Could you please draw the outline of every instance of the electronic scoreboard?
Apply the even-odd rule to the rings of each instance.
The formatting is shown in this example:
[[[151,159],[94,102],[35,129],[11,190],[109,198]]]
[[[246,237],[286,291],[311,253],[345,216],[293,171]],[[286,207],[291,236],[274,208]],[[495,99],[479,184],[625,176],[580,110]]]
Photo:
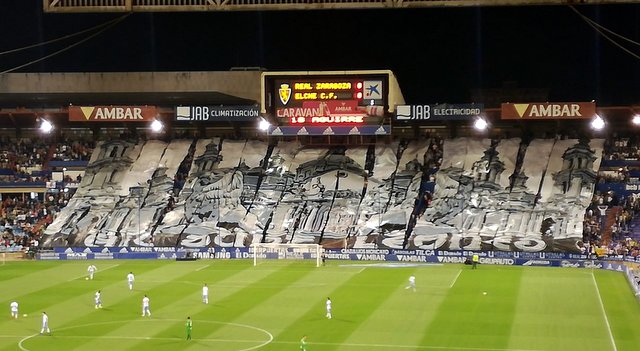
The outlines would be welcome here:
[[[266,113],[280,125],[331,126],[339,126],[379,124],[384,116],[387,108],[388,98],[388,76],[384,74],[304,75],[279,75],[276,73],[266,76],[263,83],[265,92],[264,99]]]

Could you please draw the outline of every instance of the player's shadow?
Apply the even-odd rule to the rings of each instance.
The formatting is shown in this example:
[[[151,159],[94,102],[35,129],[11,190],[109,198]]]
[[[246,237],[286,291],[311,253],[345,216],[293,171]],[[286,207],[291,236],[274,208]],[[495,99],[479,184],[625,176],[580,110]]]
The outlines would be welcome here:
[[[175,339],[177,340],[164,340],[160,342],[154,342],[154,344],[159,345],[176,345],[181,344],[186,340],[181,340]],[[178,349],[180,348],[175,348]]]
[[[332,319],[328,319],[325,317],[310,317],[312,318],[307,318],[306,321],[313,322],[318,322],[325,321],[329,323],[334,322],[338,322],[352,324],[354,323],[354,321],[342,318],[338,318],[334,317]]]

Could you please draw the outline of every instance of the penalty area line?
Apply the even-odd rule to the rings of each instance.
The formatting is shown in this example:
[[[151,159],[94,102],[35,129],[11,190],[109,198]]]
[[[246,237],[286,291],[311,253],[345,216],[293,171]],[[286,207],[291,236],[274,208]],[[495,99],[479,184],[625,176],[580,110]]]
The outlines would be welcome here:
[[[614,339],[609,321],[606,312],[602,298],[600,292],[597,282],[594,275],[592,270],[591,274],[592,280],[598,297],[599,303],[601,310],[607,329],[612,347],[614,351],[617,351],[617,347]]]
[[[453,287],[457,281],[460,275],[461,275],[462,269],[459,269],[455,277],[449,286],[449,288],[453,288]]]
[[[328,346],[340,346],[369,348],[402,349],[446,350],[486,351],[541,351],[543,350],[529,349],[485,348],[479,347],[434,346],[424,345],[405,345],[383,344],[355,343],[336,343],[308,342],[309,345]],[[127,336],[105,335],[96,336],[82,335],[56,335],[56,338],[71,339],[79,339],[132,340],[178,341],[183,341],[185,338],[171,337],[143,336]],[[297,344],[300,342],[294,341],[270,341],[259,340],[237,339],[207,338],[193,338],[194,341],[207,342],[242,343],[242,344],[251,343],[263,343],[260,347],[266,345],[265,343],[278,344]],[[20,346],[21,350],[28,351],[21,343]],[[251,350],[256,347],[251,347],[243,350]],[[22,337],[20,336],[6,336],[9,337]],[[38,336],[37,334],[30,337]]]
[[[413,349],[436,350],[456,350],[479,351],[541,351],[543,350],[531,349],[517,349],[495,348],[469,347],[444,346],[414,345],[405,345],[383,344],[353,343],[334,343],[312,342],[308,342],[309,345],[334,346],[360,347],[365,348],[374,348],[397,349]],[[284,341],[272,341],[271,344],[297,344],[300,342]]]
[[[209,267],[211,265],[206,265],[201,267],[200,267],[195,270],[196,272],[200,271]]]
[[[114,265],[108,266],[105,268],[101,269],[98,271],[95,272],[97,273],[102,272],[115,267],[120,266],[120,264],[116,264]],[[78,276],[68,280],[68,282],[76,280],[81,279],[88,276],[88,273],[80,276]]]

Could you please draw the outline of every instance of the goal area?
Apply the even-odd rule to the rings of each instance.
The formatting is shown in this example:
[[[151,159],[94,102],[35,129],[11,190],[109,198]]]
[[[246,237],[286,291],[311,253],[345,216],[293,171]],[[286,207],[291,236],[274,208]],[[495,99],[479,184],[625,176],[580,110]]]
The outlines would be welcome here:
[[[301,260],[315,262],[316,267],[321,266],[323,249],[321,245],[315,244],[285,244],[263,243],[250,244],[250,252],[253,258],[253,265],[255,266],[262,261],[271,260]]]

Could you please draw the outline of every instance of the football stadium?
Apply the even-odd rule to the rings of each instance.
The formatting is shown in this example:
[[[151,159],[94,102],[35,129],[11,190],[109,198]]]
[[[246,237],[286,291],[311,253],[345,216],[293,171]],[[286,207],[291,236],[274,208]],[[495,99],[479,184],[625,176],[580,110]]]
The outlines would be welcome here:
[[[489,0],[335,1],[45,0],[0,5],[0,28],[16,27],[0,46],[0,262],[0,306],[7,308],[0,322],[0,350],[39,351],[85,350],[352,351],[448,350],[453,351],[630,351],[640,349],[640,114],[635,77],[640,75],[637,61],[614,61],[610,52],[640,58],[617,40],[638,44],[631,32],[640,33],[638,1]],[[581,46],[570,23],[580,23],[594,40],[598,86],[581,80],[588,72],[568,72],[566,78],[504,81],[501,88],[483,78],[483,69],[462,72],[478,85],[420,62],[412,69],[394,61],[354,63],[345,46],[332,69],[317,62],[291,62],[277,41],[263,40],[256,50],[270,53],[259,64],[219,68],[194,64],[180,45],[198,45],[196,32],[218,20],[221,26],[252,20],[265,38],[278,32],[284,17],[300,21],[301,35],[321,43],[323,34],[311,22],[350,18],[362,14],[346,32],[362,44],[377,35],[356,29],[385,18],[389,27],[420,16],[417,26],[449,16],[483,22],[468,32],[436,33],[436,37],[489,33],[495,19],[537,20],[540,14],[567,18],[566,32]],[[114,62],[129,38],[129,49],[138,46],[136,28],[153,28],[146,34],[159,57],[134,50]],[[18,18],[36,10],[41,21],[34,45]],[[477,58],[515,32],[514,27],[497,36],[488,35],[476,49]],[[535,70],[546,58],[526,62],[515,56],[516,66],[497,65],[497,70]],[[545,70],[569,71],[572,50],[566,49]],[[611,82],[608,69],[629,67],[628,80]],[[273,51],[285,69],[266,69],[261,64]],[[441,85],[412,77],[424,74],[452,78]],[[185,31],[174,38],[162,30],[170,22]],[[53,45],[25,61],[21,52]],[[200,51],[201,58],[216,54],[226,63],[225,53]],[[161,63],[176,60],[185,66],[175,70]],[[160,49],[169,43],[177,48],[170,56]],[[637,21],[614,27],[629,15]],[[455,65],[455,53],[442,56]],[[110,55],[96,48],[109,44]],[[328,60],[335,46],[322,51]],[[150,62],[136,67],[138,56]],[[501,33],[509,21],[496,24]]]

